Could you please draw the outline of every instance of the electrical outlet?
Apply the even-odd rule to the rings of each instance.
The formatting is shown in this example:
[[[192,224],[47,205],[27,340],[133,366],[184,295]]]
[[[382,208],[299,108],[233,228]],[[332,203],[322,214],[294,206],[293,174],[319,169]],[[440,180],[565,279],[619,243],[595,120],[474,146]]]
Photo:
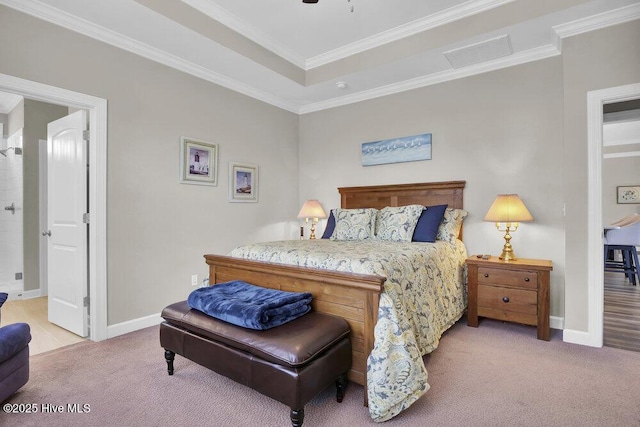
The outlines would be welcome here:
[[[198,276],[197,274],[193,274],[191,277],[191,286],[195,287],[198,286]]]

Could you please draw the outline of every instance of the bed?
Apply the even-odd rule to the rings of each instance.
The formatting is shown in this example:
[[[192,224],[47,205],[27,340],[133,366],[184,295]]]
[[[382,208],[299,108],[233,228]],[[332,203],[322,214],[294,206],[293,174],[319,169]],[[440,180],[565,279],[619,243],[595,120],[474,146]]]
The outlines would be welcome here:
[[[211,284],[240,280],[266,287],[288,291],[313,293],[313,310],[344,317],[351,327],[352,353],[352,366],[348,379],[365,386],[365,402],[374,421],[384,421],[393,417],[409,406],[428,390],[427,375],[421,356],[435,349],[442,333],[459,319],[466,308],[466,280],[464,266],[466,251],[462,242],[462,226],[449,242],[394,244],[397,242],[337,242],[329,239],[303,240],[285,242],[270,242],[235,248],[230,256],[204,255],[209,268],[209,279]],[[413,205],[433,206],[447,204],[451,211],[462,212],[464,181],[339,188],[342,209],[381,208]],[[420,283],[434,282],[436,286],[418,287],[403,276],[399,267],[414,250],[418,251],[422,260],[412,274],[413,281],[417,276]],[[384,267],[381,259],[368,259],[367,254],[382,254],[389,249],[399,255],[392,267]],[[423,298],[422,294],[429,294],[428,308],[422,308],[417,298]],[[446,271],[434,266],[436,257],[445,264]],[[348,262],[339,256],[340,251],[352,254]]]

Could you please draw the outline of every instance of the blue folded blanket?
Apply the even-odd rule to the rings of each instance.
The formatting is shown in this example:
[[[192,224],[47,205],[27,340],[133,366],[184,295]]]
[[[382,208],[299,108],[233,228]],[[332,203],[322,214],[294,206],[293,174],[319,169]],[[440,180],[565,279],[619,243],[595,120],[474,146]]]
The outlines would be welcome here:
[[[199,288],[191,292],[187,300],[189,306],[215,318],[243,327],[260,330],[265,330],[281,325],[297,318],[309,312],[311,308],[312,293],[289,292],[260,287],[241,281],[232,281],[207,287]]]

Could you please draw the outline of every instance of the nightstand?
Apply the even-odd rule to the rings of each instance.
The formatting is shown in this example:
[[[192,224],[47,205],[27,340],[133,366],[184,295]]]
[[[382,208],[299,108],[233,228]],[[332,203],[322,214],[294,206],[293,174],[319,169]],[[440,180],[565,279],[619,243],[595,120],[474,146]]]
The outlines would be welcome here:
[[[529,325],[537,326],[537,339],[549,341],[550,337],[549,321],[550,273],[552,269],[552,262],[548,260],[528,259],[521,258],[515,261],[504,262],[493,256],[486,260],[472,256],[466,260],[468,271],[468,326],[478,327],[478,317],[483,317]]]

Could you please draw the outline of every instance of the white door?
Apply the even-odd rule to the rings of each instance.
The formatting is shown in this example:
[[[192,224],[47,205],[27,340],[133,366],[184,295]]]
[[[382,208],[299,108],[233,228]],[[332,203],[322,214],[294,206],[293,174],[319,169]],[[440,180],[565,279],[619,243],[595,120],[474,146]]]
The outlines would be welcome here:
[[[88,289],[87,260],[88,227],[83,221],[83,214],[87,212],[87,149],[83,134],[87,123],[85,111],[79,111],[48,124],[47,147],[47,197],[48,201],[47,216],[47,229],[42,232],[43,238],[47,240],[48,266],[48,315],[49,321],[83,337],[88,336],[88,309],[85,305]]]

